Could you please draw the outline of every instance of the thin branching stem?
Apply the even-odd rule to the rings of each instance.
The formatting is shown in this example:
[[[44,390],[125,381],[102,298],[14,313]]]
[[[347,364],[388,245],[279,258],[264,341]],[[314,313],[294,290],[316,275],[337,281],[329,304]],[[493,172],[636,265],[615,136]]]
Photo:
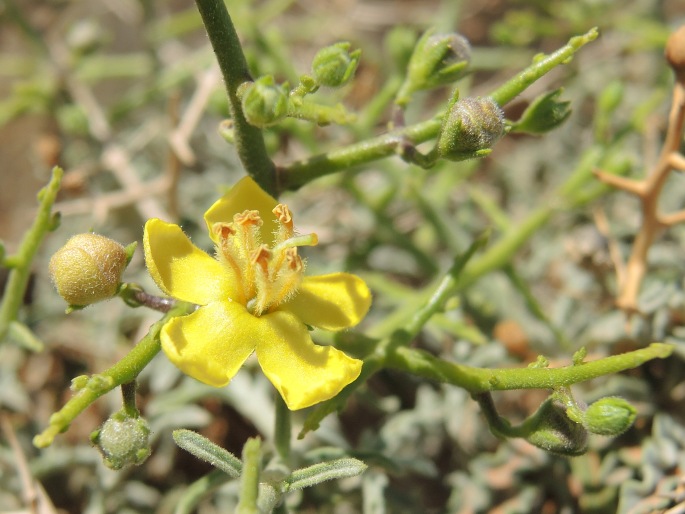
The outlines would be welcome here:
[[[316,178],[396,154],[399,143],[408,141],[416,145],[436,137],[440,129],[443,113],[440,113],[432,119],[392,131],[386,134],[298,161],[283,167],[279,170],[279,184],[282,190],[296,189]],[[501,106],[506,104],[527,88],[534,82],[561,64],[567,63],[580,48],[598,37],[597,29],[593,29],[583,35],[572,38],[568,44],[543,59],[539,59],[489,95]]]
[[[52,415],[48,426],[43,432],[35,437],[33,442],[36,447],[46,447],[51,444],[55,436],[67,429],[72,421],[91,404],[101,396],[122,384],[132,382],[157,354],[161,349],[159,335],[161,330],[165,323],[175,316],[187,314],[195,308],[194,304],[179,303],[162,318],[151,327],[147,335],[123,358],[109,369],[97,375],[75,379],[74,385],[77,390],[76,394],[57,412]],[[85,378],[77,385],[76,379]]]

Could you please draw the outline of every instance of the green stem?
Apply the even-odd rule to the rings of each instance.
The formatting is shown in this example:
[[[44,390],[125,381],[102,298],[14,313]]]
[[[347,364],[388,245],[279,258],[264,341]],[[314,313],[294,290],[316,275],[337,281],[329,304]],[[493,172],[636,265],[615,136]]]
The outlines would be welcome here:
[[[289,467],[290,464],[292,427],[291,424],[291,413],[282,397],[277,394],[275,400],[276,407],[275,410],[275,446],[282,463]]]
[[[500,417],[496,409],[492,395],[488,392],[483,392],[485,393],[474,394],[473,399],[479,404],[481,411],[487,422],[492,432],[499,437],[519,437],[520,433],[505,420]]]
[[[531,283],[519,274],[512,263],[505,265],[503,270],[516,290],[522,296],[528,310],[552,332],[557,341],[559,347],[565,350],[570,350],[572,346],[561,329],[554,324],[536,298],[531,288]]]
[[[242,458],[243,462],[243,472],[241,477],[240,496],[240,500],[235,512],[238,514],[259,514],[259,509],[257,505],[258,495],[258,490],[261,468],[261,455],[260,440],[257,438],[250,438],[245,444],[243,448]]]
[[[547,223],[554,211],[552,207],[544,206],[531,213],[520,223],[516,224],[495,243],[482,255],[476,260],[468,264],[459,278],[458,290],[464,290],[475,282],[481,277],[494,270],[499,269],[509,263],[513,255],[543,226]]]
[[[11,257],[14,266],[11,270],[0,307],[0,342],[2,342],[7,334],[11,323],[15,321],[22,303],[29,279],[32,261],[46,233],[55,228],[51,210],[58,192],[63,174],[63,170],[56,166],[52,171],[52,177],[47,186],[42,189],[38,195],[40,203],[35,219],[31,227],[25,235],[20,245],[16,255]]]
[[[165,323],[173,317],[190,313],[195,306],[191,304],[179,303],[159,321],[152,325],[148,333],[127,355],[108,370],[75,383],[76,388],[80,385],[77,393],[57,412],[51,416],[48,427],[40,434],[34,437],[33,444],[40,448],[49,446],[58,434],[65,431],[73,420],[90,405],[101,396],[118,386],[133,381],[144,368],[161,349],[159,337],[160,332]]]
[[[599,34],[598,29],[595,27],[585,34],[571,38],[566,45],[543,59],[537,60],[532,65],[498,88],[489,95],[496,102],[501,106],[509,102],[541,77],[561,64],[567,64],[576,52],[583,46],[597,38]]]
[[[344,125],[348,125],[356,120],[356,115],[352,113],[347,112],[341,103],[335,106],[328,106],[304,100],[297,102],[290,102],[288,106],[288,116],[293,118],[311,121],[321,126],[332,124]]]
[[[412,374],[462,387],[473,394],[499,390],[528,389],[552,389],[570,385],[602,376],[635,368],[652,359],[665,358],[671,355],[673,346],[661,343],[652,343],[648,347],[630,352],[612,356],[586,363],[559,368],[531,368],[489,369],[466,366],[444,361],[424,351],[400,347],[387,355],[386,362],[389,366]]]
[[[223,0],[195,0],[224,79],[234,125],[235,142],[239,157],[248,174],[266,191],[277,197],[279,190],[275,167],[268,154],[261,130],[249,124],[243,114],[241,102],[237,95],[237,88],[244,82],[252,80],[237,34]]]
[[[445,302],[454,295],[457,286],[459,282],[459,278],[465,267],[475,253],[477,251],[485,245],[488,239],[488,234],[486,233],[474,241],[467,251],[457,258],[433,294],[423,307],[417,311],[403,332],[406,339],[405,344],[408,343],[415,338],[434,314],[444,309]]]
[[[396,130],[389,133],[322,154],[312,156],[284,167],[280,171],[280,185],[283,190],[296,189],[316,178],[393,155],[402,141],[408,140],[416,145],[435,138],[440,130],[442,113],[432,119]],[[599,35],[595,28],[583,35],[572,38],[568,44],[543,59],[537,61],[498,88],[489,95],[502,107],[540,78],[559,65],[569,62],[570,58],[584,45],[594,40]]]
[[[280,184],[283,190],[296,189],[317,178],[343,170],[384,158],[395,154],[400,143],[405,139],[416,144],[436,137],[440,128],[441,122],[436,118],[398,130],[322,154],[316,155],[293,163],[280,170]]]
[[[319,405],[307,416],[302,429],[298,435],[298,439],[301,439],[310,431],[316,430],[319,426],[320,422],[327,416],[342,409],[348,399],[361,385],[366,384],[370,377],[383,368],[385,358],[381,351],[377,351],[370,356],[364,359],[361,372],[358,378],[353,382],[347,386],[337,395],[329,400],[324,402]]]
[[[131,381],[121,384],[122,400],[122,409],[128,417],[135,418],[139,417],[140,413],[136,404],[136,395],[137,383],[135,379]]]
[[[173,514],[192,514],[195,510],[202,499],[210,492],[214,489],[232,479],[232,477],[219,470],[215,470],[197,480],[187,487],[177,504]]]

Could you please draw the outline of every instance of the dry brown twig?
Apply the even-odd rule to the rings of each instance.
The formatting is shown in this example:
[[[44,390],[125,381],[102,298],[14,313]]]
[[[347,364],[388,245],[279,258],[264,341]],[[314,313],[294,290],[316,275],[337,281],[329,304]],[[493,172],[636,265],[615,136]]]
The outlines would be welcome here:
[[[644,179],[640,180],[629,179],[611,174],[601,170],[595,170],[595,175],[604,183],[633,194],[640,199],[643,217],[640,229],[634,241],[630,256],[621,276],[619,276],[619,294],[616,302],[617,306],[629,315],[639,312],[637,299],[641,283],[646,272],[648,252],[655,238],[660,231],[685,220],[685,210],[663,215],[658,209],[659,197],[668,176],[674,169],[685,171],[685,156],[679,153],[685,122],[685,25],[672,34],[666,43],[665,56],[675,75],[675,82],[666,136],[657,162]]]
[[[30,471],[27,459],[16,436],[15,432],[8,418],[4,413],[0,413],[0,428],[6,439],[12,451],[23,491],[23,495],[26,508],[18,512],[29,514],[57,514],[57,510],[40,483],[33,478]]]

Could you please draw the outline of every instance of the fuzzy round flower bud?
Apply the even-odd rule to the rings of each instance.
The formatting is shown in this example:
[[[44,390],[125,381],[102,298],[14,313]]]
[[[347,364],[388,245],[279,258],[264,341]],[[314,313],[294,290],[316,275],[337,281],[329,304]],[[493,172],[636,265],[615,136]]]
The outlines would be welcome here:
[[[77,234],[69,239],[66,244],[53,255],[49,263],[49,272],[51,279],[59,294],[70,306],[86,306],[96,302],[110,298],[115,295],[128,260],[126,249],[121,244],[104,236],[92,233]]]
[[[130,417],[125,412],[121,411],[114,414],[104,423],[100,429],[93,432],[90,437],[92,443],[100,450],[104,462],[109,468],[117,470],[133,465],[141,465],[151,453],[149,441],[150,429],[146,420],[140,417]]]
[[[495,101],[488,97],[480,98],[469,97],[454,102],[443,120],[437,144],[437,149],[440,156],[450,160],[457,160],[487,154],[492,146],[504,135],[504,114]]]
[[[584,424],[587,430],[595,434],[607,436],[617,436],[623,433],[631,427],[636,417],[636,409],[627,401],[618,397],[605,397],[591,404],[584,413]]]
[[[253,82],[249,82],[241,85],[238,93],[241,98],[243,111],[246,119],[251,124],[258,127],[266,127],[275,124],[286,117],[288,109],[288,94],[286,85],[277,85],[274,80],[273,76],[267,75],[260,78]]]
[[[665,49],[665,55],[666,59],[675,72],[677,80],[685,83],[685,25],[683,25],[669,36]]]
[[[574,422],[567,416],[565,407],[560,403],[551,399],[543,403],[534,416],[534,421],[526,438],[528,442],[544,450],[561,455],[570,456],[582,455],[587,449],[587,431],[582,424]]]
[[[349,51],[351,44],[348,42],[340,42],[333,45],[323,48],[317,52],[312,62],[312,70],[315,81],[320,85],[333,88],[340,87],[346,84],[353,76],[358,66],[361,50]]]

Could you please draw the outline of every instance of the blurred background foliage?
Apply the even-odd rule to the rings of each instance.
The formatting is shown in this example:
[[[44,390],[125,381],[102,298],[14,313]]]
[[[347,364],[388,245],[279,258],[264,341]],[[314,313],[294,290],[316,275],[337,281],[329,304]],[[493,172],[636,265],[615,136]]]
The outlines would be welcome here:
[[[48,238],[38,258],[24,316],[47,346],[36,355],[9,344],[0,345],[0,410],[5,421],[0,444],[0,512],[27,512],[21,471],[26,468],[39,480],[56,513],[171,513],[186,487],[211,469],[173,445],[171,430],[191,427],[237,455],[248,436],[273,432],[273,404],[269,385],[255,367],[242,370],[228,388],[212,389],[183,376],[161,355],[140,376],[141,409],[153,429],[153,455],[143,466],[116,473],[103,466],[87,435],[121,405],[114,392],[98,401],[46,450],[37,451],[29,442],[68,397],[71,377],[103,370],[124,355],[158,316],[114,301],[64,316],[64,305],[47,281],[47,259],[70,235],[92,229],[126,243],[141,239],[144,220],[154,216],[180,221],[196,243],[210,249],[201,216],[220,192],[243,175],[233,149],[219,136],[218,123],[229,114],[220,79],[195,5],[187,0],[4,0],[0,7],[0,235],[10,253],[31,221],[36,192],[56,163],[67,171],[58,206],[64,221]],[[361,0],[232,0],[227,3],[255,76],[269,73],[294,85],[320,47],[344,39],[363,52],[355,81],[341,90],[317,92],[321,101],[343,104],[360,115],[357,124],[323,127],[289,119],[266,133],[273,160],[283,164],[382,132],[391,118],[383,95],[400,77],[417,36],[429,26],[462,32],[473,44],[473,72],[461,85],[462,96],[486,94],[529,63],[535,53],[554,51],[571,37],[598,25],[602,36],[506,107],[507,118],[516,119],[535,95],[562,86],[574,112],[563,126],[543,137],[517,135],[503,139],[486,160],[442,163],[427,171],[393,158],[318,180],[285,197],[303,233],[318,232],[321,244],[307,253],[312,272],[344,268],[362,274],[374,291],[374,307],[362,330],[379,337],[420,304],[416,291],[430,283],[485,227],[501,230],[520,221],[537,207],[556,201],[555,190],[578,166],[595,166],[601,152],[603,166],[639,177],[659,152],[673,78],[661,55],[669,31],[685,22],[685,6],[680,0],[513,0],[463,1]],[[617,439],[593,437],[589,453],[573,459],[551,456],[519,440],[500,442],[490,434],[475,402],[463,391],[384,371],[353,397],[339,417],[328,417],[320,429],[294,445],[304,464],[347,454],[364,460],[371,468],[359,478],[330,483],[288,498],[296,512],[461,512],[658,512],[685,507],[685,303],[684,226],[671,227],[654,245],[640,300],[644,313],[626,328],[625,316],[613,306],[616,282],[609,241],[626,256],[640,221],[637,199],[608,190],[584,209],[556,213],[510,264],[473,284],[446,312],[432,319],[415,344],[444,358],[479,366],[525,365],[542,352],[555,365],[567,365],[573,352],[585,344],[592,358],[637,348],[657,339],[677,345],[675,357],[575,388],[587,403],[605,395],[621,395],[640,411],[635,426]],[[547,393],[531,390],[495,394],[499,411],[514,422],[535,410]],[[416,95],[406,114],[409,123],[429,118],[448,100],[449,88]],[[197,510],[203,514],[228,512],[235,507],[237,484],[231,482],[216,490]],[[661,202],[666,211],[684,207],[685,178],[673,174]],[[155,290],[138,254],[125,277]]]

